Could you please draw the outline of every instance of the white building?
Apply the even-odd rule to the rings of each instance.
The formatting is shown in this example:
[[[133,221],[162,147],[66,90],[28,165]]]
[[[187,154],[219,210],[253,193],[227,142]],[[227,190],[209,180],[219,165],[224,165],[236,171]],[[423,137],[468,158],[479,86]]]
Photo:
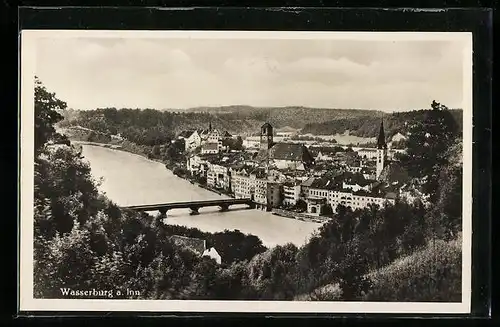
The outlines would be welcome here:
[[[300,183],[284,183],[283,186],[283,204],[286,205],[292,206],[296,205],[300,197],[301,187]]]
[[[356,152],[360,158],[370,160],[375,160],[377,157],[377,149],[375,148],[363,148],[356,151]]]
[[[207,180],[207,185],[218,188],[227,190],[231,189],[230,184],[230,178],[229,167],[221,164],[213,163],[208,163]]]
[[[339,191],[329,191],[328,203],[332,206],[332,210],[336,210],[337,206],[341,204],[347,207],[351,207],[353,210],[366,208],[368,205],[373,204],[379,205],[381,207],[386,205],[387,203],[394,204],[396,196],[394,193],[387,193],[384,197],[380,196],[372,195],[370,193],[361,191],[351,192],[347,190],[343,190]]]
[[[210,249],[206,249],[203,253],[202,256],[207,256],[213,259],[219,264],[223,263],[222,262],[221,256],[219,254],[216,250],[215,248],[211,247]]]
[[[202,141],[202,140],[198,132],[199,131],[187,130],[182,132],[178,135],[178,139],[184,139],[185,143],[185,151],[190,151],[196,148],[201,145]]]
[[[241,171],[232,173],[231,178],[231,188],[236,199],[237,198],[251,198],[254,202],[267,210],[271,210],[271,208],[280,206],[282,201],[281,196],[281,183],[269,180],[261,171],[249,174],[244,171]]]

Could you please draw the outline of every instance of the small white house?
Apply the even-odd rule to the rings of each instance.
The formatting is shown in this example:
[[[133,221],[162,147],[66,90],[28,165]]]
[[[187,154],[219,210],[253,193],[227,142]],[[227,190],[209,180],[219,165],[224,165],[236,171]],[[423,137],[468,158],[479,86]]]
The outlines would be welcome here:
[[[221,257],[214,247],[209,248],[211,249],[207,249],[203,252],[202,256],[207,256],[213,259],[219,264],[222,262]]]

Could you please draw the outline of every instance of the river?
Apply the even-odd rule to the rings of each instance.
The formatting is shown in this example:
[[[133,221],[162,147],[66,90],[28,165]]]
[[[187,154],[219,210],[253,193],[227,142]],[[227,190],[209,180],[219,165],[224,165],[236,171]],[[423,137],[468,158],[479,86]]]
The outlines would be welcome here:
[[[133,205],[195,200],[205,200],[227,198],[204,189],[176,176],[162,164],[128,152],[90,145],[83,145],[82,153],[86,160],[90,163],[92,174],[96,179],[103,179],[99,189],[106,194],[112,201],[119,205]],[[269,247],[290,242],[299,246],[305,243],[310,236],[322,224],[311,222],[307,222],[276,216],[264,211],[242,207],[234,206],[235,209],[225,212],[219,212],[217,208],[200,208],[200,215],[189,215],[189,209],[175,209],[168,212],[167,224],[182,225],[188,227],[194,227],[207,232],[214,232],[237,229],[244,233],[248,233],[258,236],[265,245]]]

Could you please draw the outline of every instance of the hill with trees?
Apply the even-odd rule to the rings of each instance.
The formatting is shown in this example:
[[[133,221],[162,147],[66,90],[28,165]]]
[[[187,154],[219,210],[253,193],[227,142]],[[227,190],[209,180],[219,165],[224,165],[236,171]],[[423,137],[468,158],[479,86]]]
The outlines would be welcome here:
[[[363,137],[376,137],[378,132],[381,119],[383,119],[386,132],[390,138],[398,132],[405,134],[412,123],[423,119],[425,110],[391,113],[389,114],[373,110],[343,109],[329,109],[297,107],[260,108],[244,106],[213,107],[188,109],[181,111],[162,111],[150,109],[122,109],[110,108],[82,111],[68,110],[64,113],[65,119],[59,124],[65,127],[78,125],[99,132],[111,134],[120,134],[134,143],[149,145],[162,144],[183,130],[196,129],[207,129],[210,121],[212,127],[228,131],[232,134],[245,135],[257,134],[263,122],[269,122],[278,130],[283,128],[296,129],[302,134],[323,135],[344,134],[347,130],[352,135]],[[449,110],[461,128],[462,122],[462,110]]]
[[[344,118],[336,119],[324,122],[319,122],[308,123],[302,128],[301,133],[305,134],[322,135],[329,135],[342,134],[346,131],[349,131],[351,135],[362,137],[377,137],[380,126],[380,123],[383,119],[386,136],[389,138],[398,133],[405,135],[409,130],[410,126],[419,121],[422,121],[425,117],[427,110],[416,110],[418,111],[401,112],[386,114],[382,116],[367,116],[352,118]],[[458,109],[454,109],[449,111],[461,130],[462,127],[462,110]]]

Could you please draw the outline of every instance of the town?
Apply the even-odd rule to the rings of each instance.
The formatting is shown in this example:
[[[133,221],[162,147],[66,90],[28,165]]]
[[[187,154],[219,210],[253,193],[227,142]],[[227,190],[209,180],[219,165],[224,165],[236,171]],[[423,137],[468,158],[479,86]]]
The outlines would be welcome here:
[[[399,164],[398,157],[405,149],[391,149],[391,142],[387,142],[382,121],[375,148],[354,148],[346,146],[315,144],[306,145],[291,139],[292,132],[275,133],[272,124],[266,123],[261,126],[258,142],[246,142],[246,146],[235,150],[230,147],[238,138],[225,131],[214,128],[210,124],[207,130],[184,130],[177,136],[177,140],[182,140],[187,154],[186,162],[177,165],[184,168],[184,173],[178,175],[189,179],[210,190],[236,198],[251,198],[259,210],[271,211],[277,215],[304,220],[323,221],[333,214],[339,205],[356,209],[365,208],[372,204],[384,206],[388,203],[393,204],[399,196],[410,200],[416,196],[407,185],[408,176],[404,168]],[[398,141],[406,137],[397,133]],[[275,142],[275,137],[280,138],[281,142]]]

